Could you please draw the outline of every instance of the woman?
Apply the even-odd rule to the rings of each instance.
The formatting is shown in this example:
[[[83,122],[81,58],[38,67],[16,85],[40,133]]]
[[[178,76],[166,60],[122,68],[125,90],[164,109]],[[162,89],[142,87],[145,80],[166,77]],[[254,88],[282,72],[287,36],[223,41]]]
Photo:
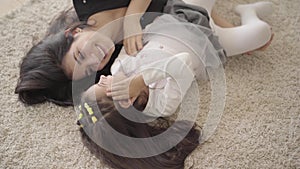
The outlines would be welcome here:
[[[46,37],[36,45],[32,47],[22,61],[20,68],[20,77],[16,88],[15,93],[19,94],[19,99],[24,103],[29,105],[41,103],[49,101],[62,106],[68,106],[73,105],[72,92],[72,81],[65,75],[63,70],[60,67],[62,59],[70,47],[74,37],[65,37],[64,32],[67,27],[73,24],[80,19],[80,21],[90,23],[95,25],[95,29],[98,29],[104,25],[111,22],[116,19],[124,17],[129,6],[136,5],[129,2],[131,0],[124,0],[112,3],[109,1],[101,1],[93,0],[85,1],[73,0],[78,17],[73,15],[75,14],[73,10],[69,10],[61,14],[58,18],[53,21],[48,30]],[[110,74],[110,67],[123,45],[116,44],[115,49],[110,61],[104,69],[98,72],[100,77],[101,74],[107,75]],[[150,4],[147,11],[152,12],[162,12],[164,6],[167,0],[153,0]]]
[[[98,50],[99,46],[89,53],[98,52],[106,54],[97,58],[92,56],[89,60],[89,67],[86,66],[79,70],[80,74],[73,76],[73,71],[76,59],[82,57],[79,51],[72,50],[72,44],[74,47],[73,37],[85,29],[69,29],[66,33],[62,32],[47,38],[30,50],[26,57],[24,59],[21,66],[19,82],[17,86],[16,91],[19,95],[20,100],[28,104],[34,104],[43,102],[47,100],[63,105],[68,105],[72,104],[71,93],[71,79],[80,79],[84,77],[85,73],[88,74],[92,71],[100,70],[98,69],[103,67],[103,70],[109,70],[110,66],[114,59],[111,54],[111,52],[115,52],[117,48],[113,49],[113,43],[117,43],[118,37],[112,38],[115,34],[104,27],[100,27],[105,31],[105,35],[107,38],[107,33],[110,33],[108,40],[111,46],[109,46],[108,51],[104,51]],[[220,41],[226,44],[241,44],[242,40],[244,45],[236,48],[236,45],[227,45],[227,48],[224,48],[227,53],[232,54],[242,53],[256,49],[267,43],[271,38],[271,34],[270,27],[264,22],[259,19],[256,15],[262,13],[263,9],[269,8],[270,4],[268,3],[258,3],[242,7],[247,10],[241,10],[240,13],[243,21],[249,18],[253,19],[256,22],[243,22],[245,25],[233,28],[223,28],[216,26],[212,20],[210,20],[210,25],[215,26],[211,29],[217,33],[220,32],[219,37]],[[171,8],[165,8],[167,12],[172,13],[172,10],[177,8],[176,12],[182,5],[182,1],[170,1],[167,2]],[[63,59],[72,57],[73,66],[68,67],[72,70],[66,70],[63,66]],[[208,12],[209,17],[214,1],[205,1],[202,5],[195,1],[199,5],[204,6]],[[240,38],[240,32],[246,33],[247,31],[252,33],[250,37]],[[116,32],[120,32],[122,29],[120,26],[123,22],[117,23],[114,28]],[[103,59],[104,57],[105,59],[100,67],[95,66],[95,62]],[[253,39],[253,34],[260,35],[261,39]],[[41,59],[41,55],[45,55],[45,58]],[[118,17],[124,15],[124,11],[123,14],[118,15]],[[76,57],[74,59],[74,53],[76,53]],[[92,59],[94,59],[94,63],[92,64]],[[243,42],[251,42],[249,44]],[[194,3],[189,1],[188,3]],[[249,13],[252,15],[249,17]],[[252,25],[258,25],[257,27]],[[248,46],[250,48],[244,48]],[[52,70],[48,72],[50,68]]]

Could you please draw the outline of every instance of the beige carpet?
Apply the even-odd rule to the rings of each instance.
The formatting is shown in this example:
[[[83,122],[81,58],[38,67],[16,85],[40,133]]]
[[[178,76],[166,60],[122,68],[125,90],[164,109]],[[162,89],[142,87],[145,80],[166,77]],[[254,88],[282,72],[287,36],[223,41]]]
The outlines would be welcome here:
[[[230,58],[226,66],[226,80],[227,85],[225,110],[216,132],[207,142],[198,147],[196,151],[186,160],[186,168],[201,169],[253,168],[258,169],[291,169],[300,168],[300,73],[299,67],[300,63],[300,16],[299,12],[300,6],[300,0],[271,0],[275,5],[275,14],[267,21],[272,25],[275,36],[273,43],[265,52],[257,52],[250,56],[238,56]],[[61,108],[49,103],[33,107],[26,107],[17,100],[17,96],[13,94],[18,76],[18,67],[20,60],[33,44],[42,37],[49,22],[58,12],[71,4],[70,0],[66,1],[48,0],[29,0],[27,4],[17,11],[0,18],[0,73],[1,98],[0,127],[0,168],[95,168],[104,168],[98,160],[92,156],[86,148],[81,143],[74,113],[72,108]],[[231,10],[236,4],[253,2],[257,0],[220,0],[217,5],[220,14],[226,14],[228,19],[238,25],[239,19]]]

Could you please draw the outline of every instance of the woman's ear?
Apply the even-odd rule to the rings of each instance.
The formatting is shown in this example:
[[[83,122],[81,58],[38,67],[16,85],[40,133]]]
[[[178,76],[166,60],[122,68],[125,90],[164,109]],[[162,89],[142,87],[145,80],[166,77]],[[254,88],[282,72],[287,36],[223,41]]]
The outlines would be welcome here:
[[[83,31],[82,30],[81,28],[75,28],[71,33],[71,28],[68,28],[70,29],[65,30],[65,36],[67,37],[69,34],[70,33],[74,36],[76,34]]]

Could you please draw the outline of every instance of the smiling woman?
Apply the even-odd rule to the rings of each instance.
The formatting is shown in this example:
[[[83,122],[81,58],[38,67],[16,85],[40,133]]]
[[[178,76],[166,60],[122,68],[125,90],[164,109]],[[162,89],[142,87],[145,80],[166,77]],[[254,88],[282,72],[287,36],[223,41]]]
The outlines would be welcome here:
[[[105,35],[99,32],[92,31],[88,28],[82,29],[77,27],[74,31],[70,29],[65,32],[66,36],[73,36],[74,40],[69,50],[66,54],[62,61],[62,67],[64,71],[69,78],[74,80],[78,80],[90,75],[94,72],[101,70],[105,67],[109,61],[115,49],[113,41]]]
[[[96,67],[90,64],[90,57],[99,63],[99,59],[94,58],[99,57],[99,53],[106,54],[106,56],[100,56],[104,59],[103,64],[97,67],[97,77],[110,74],[110,67],[114,61],[123,46],[116,43],[120,42],[115,40],[119,33],[123,33],[123,23],[119,22],[117,26],[104,30],[103,34],[113,37],[114,48],[110,42],[105,46],[93,42],[94,37],[89,39],[88,43],[94,43],[93,56],[87,56],[87,50],[73,48],[71,53],[69,51],[76,35],[75,29],[79,28],[83,29],[87,27],[87,23],[92,24],[95,31],[114,21],[125,16],[128,8],[135,9],[131,14],[135,13],[154,12],[162,12],[167,0],[153,0],[149,3],[141,4],[142,1],[133,1],[129,4],[130,0],[124,0],[128,3],[120,5],[119,1],[115,3],[110,3],[113,1],[102,1],[92,0],[83,4],[79,1],[74,0],[74,4],[77,13],[72,10],[68,10],[64,12],[56,18],[50,27],[45,38],[31,48],[21,62],[20,69],[20,75],[15,93],[19,95],[19,100],[26,104],[31,105],[49,101],[62,106],[68,106],[73,105],[72,90],[72,79],[73,75],[72,70],[79,71],[73,79],[78,79],[95,71]],[[62,64],[63,59],[67,53],[73,62],[68,65],[67,61],[64,61],[65,68]],[[71,27],[74,29],[66,36],[66,30]],[[79,61],[85,61],[82,65],[76,63],[75,57]],[[137,4],[141,10],[136,11]],[[80,24],[74,23],[80,19]],[[83,70],[79,67],[85,66]],[[99,67],[104,69],[99,71]],[[109,49],[107,52],[103,49]],[[82,78],[79,82],[84,81]],[[150,23],[152,21],[146,20]],[[94,36],[92,33],[90,37]],[[103,6],[105,3],[106,7]]]

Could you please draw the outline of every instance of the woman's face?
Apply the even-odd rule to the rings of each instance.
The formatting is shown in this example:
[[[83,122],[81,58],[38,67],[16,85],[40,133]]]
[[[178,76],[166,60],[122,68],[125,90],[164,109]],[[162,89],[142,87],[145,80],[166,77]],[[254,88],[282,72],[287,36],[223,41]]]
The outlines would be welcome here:
[[[103,69],[104,67],[109,61],[114,50],[114,44],[112,40],[108,37],[98,32],[90,30],[83,30],[78,28],[73,32],[74,40],[69,50],[65,56],[62,61],[62,66],[66,75],[71,79],[77,80],[90,75],[94,72],[98,71]]]

